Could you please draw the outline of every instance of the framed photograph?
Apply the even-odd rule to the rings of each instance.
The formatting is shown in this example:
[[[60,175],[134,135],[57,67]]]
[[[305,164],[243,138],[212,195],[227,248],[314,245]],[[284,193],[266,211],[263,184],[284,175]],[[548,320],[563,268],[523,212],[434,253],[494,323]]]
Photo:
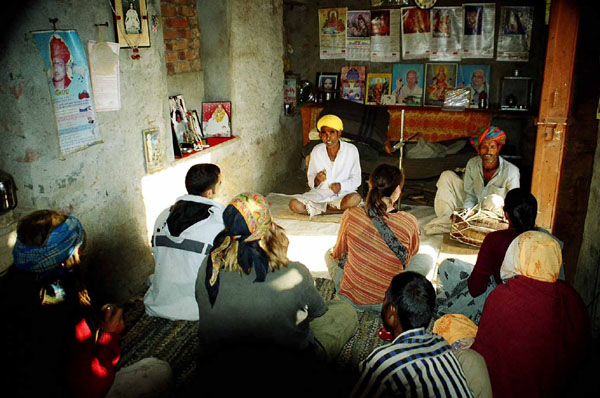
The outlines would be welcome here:
[[[151,173],[156,171],[162,169],[162,153],[160,137],[160,130],[157,128],[147,129],[142,131],[143,139],[147,173]]]
[[[457,64],[453,63],[426,63],[425,68],[425,83],[424,104],[427,106],[443,106],[445,95],[447,90],[452,89],[456,87],[457,69]]]
[[[470,91],[470,99],[469,108],[478,108],[480,94],[485,93],[486,101],[486,108],[489,101],[490,95],[489,91],[490,87],[489,83],[490,79],[490,65],[460,65],[458,69],[457,87],[462,88],[468,88]]]
[[[195,141],[197,142],[202,140],[204,138],[202,132],[200,123],[200,119],[198,115],[196,110],[192,110],[188,112],[188,117],[190,124],[191,131]]]
[[[117,39],[121,48],[149,47],[150,43],[149,26],[148,21],[147,0],[114,0],[114,4],[116,15],[115,23],[117,34]]]
[[[341,94],[342,98],[353,102],[364,103],[365,97],[365,83],[366,71],[364,66],[345,66],[341,68]]]
[[[193,140],[192,136],[188,132],[189,124],[189,119],[183,95],[177,95],[175,96],[170,96],[169,101],[170,115],[173,139],[173,144],[175,156],[181,156],[182,152],[186,152],[190,145],[186,144],[192,144]]]
[[[393,64],[393,70],[392,92],[394,104],[410,106],[421,106],[423,103],[423,91],[424,64]]]
[[[319,72],[317,75],[317,88],[321,90],[329,90],[334,91],[339,88],[339,78],[340,74],[338,73]]]
[[[284,113],[286,116],[290,116],[294,114],[295,109],[297,105],[297,87],[299,80],[299,76],[290,74],[289,75],[285,75],[284,80],[283,91]]]
[[[365,103],[368,105],[378,105],[382,104],[382,96],[391,94],[391,89],[392,73],[368,73],[367,76],[367,89],[366,87],[367,94]]]
[[[227,101],[228,102],[204,102],[202,105],[202,127],[204,138],[215,137],[231,137],[231,102]]]

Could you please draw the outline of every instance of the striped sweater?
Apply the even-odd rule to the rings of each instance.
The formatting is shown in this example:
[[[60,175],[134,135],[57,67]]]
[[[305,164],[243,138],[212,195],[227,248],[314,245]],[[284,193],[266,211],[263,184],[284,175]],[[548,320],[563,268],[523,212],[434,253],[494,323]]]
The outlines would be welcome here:
[[[389,248],[367,214],[364,208],[350,208],[344,212],[341,223],[336,245],[334,249],[333,258],[340,259],[346,252],[348,256],[338,293],[350,299],[358,305],[382,303],[385,293],[393,277],[404,270],[402,264],[396,255]],[[405,212],[390,213],[384,220],[396,237],[406,248],[408,253],[407,260],[408,265],[410,258],[418,252],[420,242],[419,229],[416,218],[410,214]]]
[[[403,332],[389,344],[376,348],[359,366],[361,375],[352,393],[352,397],[461,397],[468,398],[473,396],[458,360],[445,340],[439,336],[426,332],[423,327]]]

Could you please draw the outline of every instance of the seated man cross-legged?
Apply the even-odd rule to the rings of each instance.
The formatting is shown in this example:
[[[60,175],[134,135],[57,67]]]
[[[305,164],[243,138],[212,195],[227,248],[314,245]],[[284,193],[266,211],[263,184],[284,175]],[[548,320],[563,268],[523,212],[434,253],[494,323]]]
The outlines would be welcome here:
[[[474,133],[470,141],[473,146],[477,151],[479,156],[471,158],[467,163],[463,180],[455,172],[448,170],[442,173],[437,183],[437,190],[434,202],[434,207],[437,218],[433,219],[425,226],[424,231],[427,235],[450,232],[450,217],[455,209],[464,208],[471,208],[480,203],[487,197],[491,195],[497,195],[503,199],[508,191],[520,187],[520,175],[519,170],[516,166],[499,156],[500,151],[506,140],[506,133],[493,125]]]
[[[362,199],[356,191],[361,183],[361,170],[358,150],[354,145],[340,140],[343,129],[343,121],[336,115],[325,115],[318,120],[317,127],[322,143],[314,147],[311,153],[307,173],[308,184],[312,190],[304,194],[298,195],[289,202],[289,209],[295,213],[306,214],[312,216],[323,214],[341,213],[348,208],[358,206]]]
[[[354,397],[406,396],[413,397],[473,397],[461,366],[448,343],[441,337],[430,333],[425,330],[431,319],[435,304],[435,292],[431,283],[423,276],[414,272],[407,271],[394,276],[386,294],[382,312],[382,320],[385,327],[393,336],[393,341],[389,344],[378,347],[359,365],[361,373],[360,377],[352,393]]]
[[[192,166],[186,176],[185,183],[188,194],[178,198],[175,204],[161,213],[155,223],[152,240],[152,249],[155,261],[155,271],[151,286],[145,294],[144,301],[147,315],[176,320],[198,320],[198,310],[195,298],[195,281],[201,264],[211,249],[214,238],[223,228],[222,214],[224,206],[213,200],[221,181],[220,169],[217,165],[207,163]]]

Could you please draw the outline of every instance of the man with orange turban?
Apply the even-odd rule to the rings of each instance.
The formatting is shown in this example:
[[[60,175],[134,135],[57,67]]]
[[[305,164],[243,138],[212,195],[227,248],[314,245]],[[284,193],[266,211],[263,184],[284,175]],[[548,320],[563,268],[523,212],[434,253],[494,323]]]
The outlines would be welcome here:
[[[442,173],[437,183],[437,191],[434,206],[437,218],[429,222],[424,229],[427,235],[450,232],[450,217],[455,209],[462,208],[470,208],[482,202],[485,197],[496,195],[503,199],[511,189],[520,187],[520,175],[519,170],[516,166],[499,156],[499,152],[506,141],[506,136],[505,132],[494,126],[478,129],[472,136],[470,142],[477,151],[479,156],[473,157],[467,163],[463,180],[453,171],[447,170]]]
[[[65,42],[59,36],[53,36],[50,42],[50,55],[53,75],[52,79],[54,87],[58,90],[62,90],[67,88],[71,82],[67,72],[71,62],[71,54],[69,49]]]

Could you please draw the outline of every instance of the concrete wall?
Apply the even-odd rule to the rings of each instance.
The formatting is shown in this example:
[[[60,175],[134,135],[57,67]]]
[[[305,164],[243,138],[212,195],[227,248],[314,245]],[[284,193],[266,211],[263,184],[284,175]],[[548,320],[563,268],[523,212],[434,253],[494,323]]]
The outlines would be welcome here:
[[[87,231],[87,263],[92,285],[103,299],[122,300],[142,290],[145,279],[154,269],[148,238],[158,212],[173,203],[176,197],[184,192],[184,175],[192,164],[208,161],[218,163],[222,167],[224,182],[219,199],[225,202],[240,191],[251,190],[266,194],[276,188],[276,183],[289,168],[296,148],[288,144],[294,140],[282,132],[280,125],[282,114],[282,1],[228,1],[227,16],[232,22],[230,34],[231,46],[229,53],[232,73],[226,77],[231,88],[234,134],[241,138],[182,160],[173,161],[168,116],[167,95],[183,92],[189,105],[200,108],[205,81],[203,74],[167,79],[161,28],[151,34],[151,47],[140,49],[141,59],[133,62],[130,50],[121,50],[120,69],[122,107],[121,111],[97,113],[97,118],[103,143],[59,160],[56,127],[42,60],[31,39],[30,31],[49,29],[48,17],[59,18],[58,28],[77,30],[83,43],[96,38],[94,23],[110,22],[106,40],[114,41],[114,18],[106,1],[47,1],[37,0],[22,8],[2,39],[2,54],[0,73],[5,82],[0,87],[0,135],[0,167],[14,176],[19,189],[20,208],[25,210],[47,208],[63,210],[81,219]],[[142,141],[142,129],[152,126],[160,127],[165,154],[165,169],[146,176]],[[149,15],[160,15],[160,0],[148,0]]]

